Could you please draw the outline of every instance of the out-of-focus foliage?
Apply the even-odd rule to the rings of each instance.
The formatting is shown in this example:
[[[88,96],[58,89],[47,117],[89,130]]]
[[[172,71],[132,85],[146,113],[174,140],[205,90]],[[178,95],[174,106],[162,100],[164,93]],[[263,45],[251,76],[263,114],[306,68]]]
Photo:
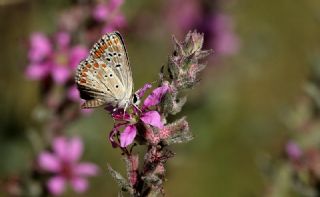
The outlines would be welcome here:
[[[122,12],[127,20],[127,25],[122,31],[127,47],[132,67],[135,87],[140,87],[146,82],[155,80],[160,67],[167,62],[172,34],[176,34],[180,40],[190,27],[205,32],[205,43],[208,48],[215,46],[209,44],[215,37],[207,22],[216,13],[224,15],[222,22],[232,20],[224,29],[231,29],[237,40],[237,50],[224,56],[217,52],[209,62],[207,71],[201,76],[202,80],[199,86],[189,94],[188,102],[180,115],[187,115],[195,138],[191,143],[178,146],[174,149],[177,154],[168,164],[166,191],[169,196],[267,196],[270,184],[265,176],[270,160],[276,164],[280,164],[286,142],[292,135],[292,128],[287,126],[287,119],[304,87],[311,73],[310,66],[317,61],[320,51],[320,2],[315,0],[298,1],[278,0],[260,1],[249,0],[241,1],[215,1],[203,0],[201,4],[190,0],[180,4],[178,0],[152,1],[128,1],[123,2]],[[50,33],[55,31],[58,14],[74,5],[74,0],[31,1],[23,0],[17,1],[1,0],[0,5],[1,46],[0,53],[1,64],[0,81],[1,93],[0,104],[0,179],[12,178],[10,184],[14,184],[15,177],[20,174],[27,176],[26,170],[31,166],[34,157],[29,139],[32,132],[29,128],[41,128],[39,124],[33,120],[40,114],[31,113],[40,101],[39,83],[25,79],[24,72],[28,63],[27,54],[29,36],[32,32],[39,31]],[[101,175],[92,179],[90,189],[82,196],[117,196],[118,187],[107,173],[107,162],[123,172],[125,167],[119,157],[119,152],[115,151],[107,141],[107,134],[113,125],[112,119],[105,114],[101,109],[97,109],[90,117],[82,117],[66,127],[67,135],[77,135],[83,137],[85,148],[84,159],[98,164],[102,171]],[[288,166],[284,166],[274,181],[279,190],[286,187],[284,180],[288,173]],[[186,22],[193,22],[182,27],[170,18],[181,14],[184,20],[189,14],[196,17],[189,18]],[[3,189],[7,186],[7,182],[1,181],[0,196],[5,196]],[[75,196],[70,188],[64,196]],[[182,9],[184,5],[190,5],[186,10]]]

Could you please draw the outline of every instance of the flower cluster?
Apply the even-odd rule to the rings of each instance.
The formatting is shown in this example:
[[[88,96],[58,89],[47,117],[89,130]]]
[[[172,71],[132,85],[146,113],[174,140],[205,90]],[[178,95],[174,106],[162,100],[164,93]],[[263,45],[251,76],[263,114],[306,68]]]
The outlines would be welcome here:
[[[137,134],[137,127],[142,124],[146,127],[152,126],[161,130],[164,126],[161,120],[161,117],[158,111],[151,109],[152,107],[156,107],[160,102],[162,98],[167,92],[169,88],[167,85],[164,85],[155,89],[144,101],[142,106],[134,108],[133,109],[132,113],[128,114],[128,113],[123,114],[120,109],[112,113],[113,118],[117,120],[122,120],[123,115],[128,123],[126,124],[120,123],[116,125],[110,134],[109,138],[113,145],[115,147],[120,145],[122,147],[126,147],[132,143]],[[143,88],[139,89],[136,93],[140,98],[143,96],[146,90],[152,87],[150,83],[146,83]],[[124,130],[120,135],[120,144],[117,144],[114,139],[115,135],[119,134],[119,127],[126,126]]]
[[[109,166],[109,171],[120,187],[122,191],[127,191],[133,196],[141,196],[156,195],[164,192],[163,185],[165,174],[165,164],[168,159],[173,157],[174,153],[168,149],[168,145],[176,143],[183,143],[194,139],[189,129],[189,125],[185,117],[169,123],[166,118],[170,114],[175,114],[179,112],[186,101],[186,97],[181,97],[180,92],[183,90],[192,88],[198,83],[198,73],[205,68],[204,64],[198,63],[211,52],[202,50],[203,42],[203,35],[196,32],[189,32],[183,42],[179,42],[174,37],[174,50],[169,59],[167,66],[161,69],[159,86],[152,90],[150,94],[146,97],[140,105],[134,105],[126,111],[122,109],[108,109],[116,123],[109,136],[112,146],[121,149],[127,165],[128,178],[126,179],[119,173]],[[137,144],[147,146],[147,151],[144,157],[142,169],[139,169],[139,156],[132,151]],[[139,98],[143,98],[145,93],[152,88],[151,84],[147,83],[134,94]]]
[[[40,153],[38,159],[39,167],[44,171],[54,174],[54,176],[49,179],[47,183],[47,186],[51,194],[56,195],[61,195],[65,189],[66,184],[69,182],[73,188],[76,192],[81,193],[87,190],[88,186],[88,182],[85,177],[97,175],[98,171],[98,167],[96,165],[87,162],[79,163],[79,160],[82,154],[83,150],[83,144],[81,138],[75,138],[67,139],[63,137],[58,137],[53,140],[52,147],[53,152],[44,151]]]
[[[30,136],[31,144],[36,145],[34,151],[37,156],[34,160],[35,166],[29,169],[31,175],[36,174],[37,176],[28,177],[26,176],[19,176],[12,181],[8,180],[9,183],[15,182],[15,189],[8,189],[8,193],[11,195],[45,196],[51,194],[57,196],[62,195],[66,188],[66,185],[70,185],[76,193],[81,193],[87,190],[88,184],[87,176],[94,176],[98,174],[98,167],[90,162],[78,163],[84,149],[82,139],[79,137],[69,139],[65,137],[66,129],[69,124],[88,112],[93,111],[88,109],[82,110],[79,108],[81,100],[78,91],[74,82],[74,73],[79,62],[87,57],[89,53],[89,48],[95,40],[103,34],[116,29],[120,29],[126,25],[126,20],[120,9],[124,0],[109,0],[105,2],[101,1],[91,2],[75,2],[58,16],[56,29],[53,33],[33,32],[30,36],[28,44],[28,64],[25,71],[25,75],[28,80],[39,81],[41,101],[39,105],[34,108],[33,117],[40,127],[39,129],[34,128],[30,130]],[[34,187],[38,189],[31,189]]]
[[[94,8],[92,12],[92,16],[95,21],[101,24],[102,28],[101,33],[103,34],[114,31],[120,29],[121,29],[126,26],[126,21],[124,16],[119,9],[123,3],[123,0],[111,0],[106,3],[100,3],[95,5]]]
[[[71,35],[66,32],[59,32],[53,36],[53,39],[48,38],[46,35],[40,32],[36,32],[31,35],[30,42],[30,48],[28,56],[30,61],[30,63],[26,71],[26,75],[29,79],[36,80],[41,80],[49,76],[53,79],[55,83],[63,85],[64,84],[73,77],[73,73],[78,63],[88,55],[88,50],[85,46],[81,45],[71,46]]]

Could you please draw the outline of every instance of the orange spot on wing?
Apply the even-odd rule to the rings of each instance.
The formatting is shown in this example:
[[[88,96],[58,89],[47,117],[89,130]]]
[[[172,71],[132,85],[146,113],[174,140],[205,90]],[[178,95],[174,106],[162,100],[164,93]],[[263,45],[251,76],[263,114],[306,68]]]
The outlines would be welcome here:
[[[91,65],[90,64],[86,64],[87,69],[88,68],[91,68]]]
[[[88,70],[88,68],[83,68],[83,72],[87,72]],[[91,67],[91,66],[90,65],[90,67]]]
[[[82,74],[82,77],[87,77],[87,74],[84,72],[82,72],[81,76]]]
[[[86,80],[83,78],[81,78],[80,82],[82,83],[86,83]]]
[[[101,55],[100,51],[95,51],[96,58],[97,56],[99,58]]]
[[[100,46],[99,50],[102,55],[104,53],[104,49],[101,47]]]
[[[99,68],[99,64],[98,63],[94,63],[94,67],[97,68]]]
[[[106,68],[106,64],[102,64],[100,65],[104,68]]]

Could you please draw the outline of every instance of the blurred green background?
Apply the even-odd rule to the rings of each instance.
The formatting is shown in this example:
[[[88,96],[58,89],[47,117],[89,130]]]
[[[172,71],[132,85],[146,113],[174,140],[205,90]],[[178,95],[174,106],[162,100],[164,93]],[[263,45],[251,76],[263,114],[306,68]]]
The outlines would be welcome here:
[[[276,0],[262,1],[248,0],[238,1],[234,0],[222,8],[224,12],[230,15],[234,20],[236,33],[240,41],[240,47],[237,54],[214,61],[215,53],[202,77],[202,81],[197,88],[189,92],[189,99],[183,110],[178,116],[188,116],[195,139],[188,144],[177,145],[172,148],[178,154],[167,163],[167,181],[165,185],[167,196],[264,196],[267,184],[260,169],[266,157],[282,154],[284,141],[290,133],[283,122],[288,112],[293,106],[308,76],[309,66],[320,50],[320,0],[293,1],[285,0],[280,1]],[[29,81],[24,76],[24,70],[27,64],[27,55],[26,44],[29,34],[35,30],[49,32],[53,30],[57,13],[69,5],[69,1],[58,0],[8,1],[0,0],[0,26],[1,30],[0,41],[1,45],[0,52],[1,67],[0,78],[1,95],[0,100],[0,178],[22,172],[30,166],[31,155],[26,137],[27,128],[34,125],[31,119],[31,111],[39,101],[38,83]],[[171,50],[171,31],[163,15],[168,5],[165,1],[144,1],[126,1],[123,7],[123,11],[129,23],[135,24],[136,17],[145,19],[135,25],[139,32],[126,32],[124,36],[133,70],[133,76],[136,88],[156,79],[160,66],[166,63],[168,55]],[[67,133],[84,136],[86,148],[83,160],[93,161],[101,167],[103,173],[98,178],[92,178],[90,190],[81,196],[117,196],[118,187],[107,172],[107,163],[111,163],[114,168],[124,173],[124,165],[117,150],[113,150],[107,139],[107,135],[113,124],[112,120],[103,110],[98,109],[90,116],[82,118],[70,125]],[[63,196],[76,196],[70,191]]]

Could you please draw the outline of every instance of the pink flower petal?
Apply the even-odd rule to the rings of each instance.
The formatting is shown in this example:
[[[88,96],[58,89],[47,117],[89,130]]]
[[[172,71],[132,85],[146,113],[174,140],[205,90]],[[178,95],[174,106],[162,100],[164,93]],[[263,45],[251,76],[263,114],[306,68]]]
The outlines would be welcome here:
[[[149,83],[146,83],[143,87],[136,91],[135,94],[140,98],[142,98],[146,91],[152,87],[153,86]]]
[[[59,159],[54,155],[50,153],[46,152],[41,152],[38,158],[38,162],[41,169],[51,172],[59,172],[61,168]]]
[[[40,80],[44,78],[48,73],[50,66],[48,64],[44,63],[33,63],[28,66],[25,73],[26,77],[31,80]]]
[[[120,135],[120,143],[121,147],[126,147],[132,143],[133,142],[137,132],[137,130],[135,126],[136,125],[129,125],[129,127],[128,125]]]
[[[42,60],[51,53],[52,49],[52,46],[48,37],[44,34],[40,32],[36,32],[32,34],[30,38],[30,48],[28,56],[31,61],[38,61]]]
[[[77,66],[81,60],[86,58],[88,56],[89,52],[87,48],[83,46],[79,45],[78,45],[74,47],[73,47],[70,52],[70,65],[72,69],[76,69]]]
[[[68,148],[67,139],[63,137],[58,137],[53,140],[53,149],[55,153],[60,159],[65,160],[67,157],[68,159]]]
[[[221,14],[217,14],[219,15],[214,15],[211,20],[211,27],[212,27],[211,31],[215,32],[216,38],[212,40],[211,44],[214,50],[218,53],[222,55],[231,55],[237,52],[239,47],[239,41],[233,30],[234,28],[232,19],[227,15]]]
[[[101,29],[103,30],[101,30],[103,34],[109,33],[115,31],[116,29],[113,25],[107,24]]]
[[[145,99],[144,103],[144,107],[148,107],[153,106],[159,104],[159,103],[164,95],[166,94],[169,89],[169,86],[168,85],[164,85],[162,86],[157,88],[153,90],[153,92]]]
[[[77,137],[70,139],[68,146],[68,150],[67,148],[68,154],[68,159],[69,161],[73,161],[74,162],[79,160],[83,152],[83,144],[81,139]]]
[[[159,113],[156,111],[150,111],[145,113],[139,118],[145,123],[159,128],[163,128],[163,123],[161,122],[161,118]]]
[[[124,0],[110,0],[108,3],[108,9],[111,11],[115,11],[113,10],[119,9],[119,7],[123,4]]]
[[[65,32],[58,32],[55,37],[56,39],[56,40],[58,47],[65,49],[67,48],[70,43],[71,37],[69,33]]]
[[[53,68],[52,72],[52,76],[54,80],[57,84],[63,84],[68,80],[70,76],[70,72],[68,68],[61,66],[57,65]]]
[[[71,184],[75,192],[76,191],[78,193],[82,193],[86,191],[87,190],[89,185],[88,186],[88,181],[84,178],[80,177],[76,177],[71,180]]]
[[[68,97],[71,101],[75,102],[79,102],[81,99],[80,100],[80,95],[78,90],[76,86],[77,85],[74,85],[70,87],[68,91]]]
[[[108,9],[107,5],[103,4],[98,4],[93,10],[93,11],[92,15],[95,20],[99,21],[103,21],[107,20],[109,10]]]
[[[81,114],[85,116],[88,116],[93,113],[94,110],[92,109],[87,108],[89,109],[81,109]]]
[[[82,162],[84,163],[81,163],[75,166],[74,171],[75,174],[79,176],[95,176],[97,175],[99,170],[97,166],[95,164],[86,162]]]
[[[56,196],[60,195],[64,192],[65,188],[66,181],[63,177],[59,176],[58,176],[51,178],[47,183],[48,191],[49,189],[50,193]]]
[[[296,160],[300,159],[303,154],[303,153],[300,147],[293,141],[289,141],[286,145],[286,151],[290,159],[295,160]]]

